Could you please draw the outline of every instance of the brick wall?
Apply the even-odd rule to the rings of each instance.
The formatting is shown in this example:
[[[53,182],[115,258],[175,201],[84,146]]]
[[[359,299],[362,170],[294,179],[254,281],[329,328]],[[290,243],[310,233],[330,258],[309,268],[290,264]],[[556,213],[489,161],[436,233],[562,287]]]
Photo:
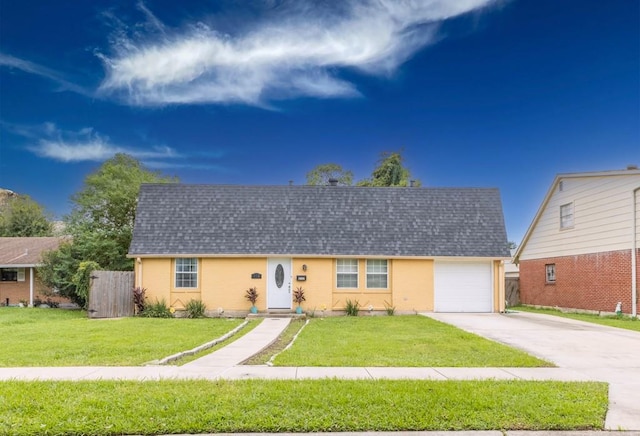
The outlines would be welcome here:
[[[6,299],[9,298],[9,305],[17,305],[22,300],[29,301],[30,277],[30,269],[25,267],[25,281],[17,282],[19,281],[0,281],[0,305],[6,305]],[[60,303],[63,302],[69,302],[68,299],[61,297],[48,297],[44,295],[46,288],[39,280],[36,273],[34,284],[34,300],[38,298],[44,301],[49,298]]]
[[[520,301],[525,304],[610,312],[614,312],[617,302],[622,302],[622,309],[624,313],[631,313],[631,250],[609,252],[521,261],[520,266]],[[547,283],[545,264],[555,264],[556,272],[556,283]],[[638,255],[639,268],[637,274],[640,282],[640,249]],[[640,304],[637,309],[640,313]]]

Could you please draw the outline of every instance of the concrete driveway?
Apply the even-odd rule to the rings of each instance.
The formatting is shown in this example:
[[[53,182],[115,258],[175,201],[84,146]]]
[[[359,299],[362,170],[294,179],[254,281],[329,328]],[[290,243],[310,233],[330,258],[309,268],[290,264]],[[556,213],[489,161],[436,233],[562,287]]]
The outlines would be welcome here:
[[[605,425],[607,429],[640,430],[640,333],[632,331],[593,324],[549,315],[516,312],[504,314],[478,314],[430,313],[425,315],[473,333],[520,349],[551,362],[562,368],[575,372],[577,380],[592,380],[609,382],[609,409]]]

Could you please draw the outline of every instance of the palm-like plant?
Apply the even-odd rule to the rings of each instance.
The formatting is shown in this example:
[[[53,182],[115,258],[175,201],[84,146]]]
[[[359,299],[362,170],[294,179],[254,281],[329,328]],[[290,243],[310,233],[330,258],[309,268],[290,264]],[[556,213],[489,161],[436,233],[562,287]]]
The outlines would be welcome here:
[[[304,294],[305,292],[303,288],[301,287],[297,287],[293,292],[293,299],[299,306],[302,302],[306,301],[306,298]]]

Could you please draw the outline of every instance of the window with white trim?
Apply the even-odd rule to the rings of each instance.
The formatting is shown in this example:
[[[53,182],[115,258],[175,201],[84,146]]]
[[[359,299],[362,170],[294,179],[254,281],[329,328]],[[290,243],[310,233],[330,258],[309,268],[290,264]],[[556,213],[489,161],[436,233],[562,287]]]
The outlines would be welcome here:
[[[177,258],[175,261],[175,288],[197,288],[198,280],[198,262],[196,258]]]
[[[555,264],[546,264],[545,266],[546,278],[546,282],[549,283],[555,283],[556,279],[556,271]]]
[[[574,207],[573,203],[569,203],[560,206],[560,229],[572,228],[574,225]]]
[[[336,265],[337,267],[337,288],[358,288],[358,259],[337,259]]]
[[[366,261],[367,283],[367,288],[373,288],[386,289],[388,284],[388,261],[384,259],[369,259]]]

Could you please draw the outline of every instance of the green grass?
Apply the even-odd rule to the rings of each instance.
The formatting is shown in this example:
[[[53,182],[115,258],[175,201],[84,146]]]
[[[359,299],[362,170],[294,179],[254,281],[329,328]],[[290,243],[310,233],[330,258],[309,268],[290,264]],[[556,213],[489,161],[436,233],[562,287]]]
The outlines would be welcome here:
[[[392,317],[377,316],[373,317],[351,317],[315,318],[304,328],[291,348],[276,357],[274,364],[278,366],[356,366],[399,367],[522,367],[552,366],[552,364],[538,359],[523,352],[463,331],[454,327],[423,316],[396,316]]]
[[[265,364],[275,355],[282,352],[304,325],[306,321],[302,319],[293,319],[287,327],[277,339],[269,346],[243,363],[246,365],[256,365]]]
[[[517,306],[510,309],[511,310],[535,313],[547,314],[562,317],[588,322],[636,331],[640,331],[640,319],[624,315],[619,317],[615,315],[601,316],[593,314],[567,313],[554,309],[538,309],[526,306]]]
[[[31,366],[109,366],[138,365],[190,349],[219,337],[238,326],[242,321],[237,319],[160,319],[148,318],[88,319],[85,312],[53,309],[18,308],[0,308],[0,330],[2,337],[2,350],[0,354],[0,367]]]
[[[103,381],[81,382],[1,382],[0,390],[0,434],[23,435],[98,435],[233,432],[286,432],[456,430],[569,430],[602,429],[607,408],[607,386],[603,383],[508,381],[440,381],[338,380],[332,379],[299,381],[253,380],[229,381],[161,381],[133,382]]]

